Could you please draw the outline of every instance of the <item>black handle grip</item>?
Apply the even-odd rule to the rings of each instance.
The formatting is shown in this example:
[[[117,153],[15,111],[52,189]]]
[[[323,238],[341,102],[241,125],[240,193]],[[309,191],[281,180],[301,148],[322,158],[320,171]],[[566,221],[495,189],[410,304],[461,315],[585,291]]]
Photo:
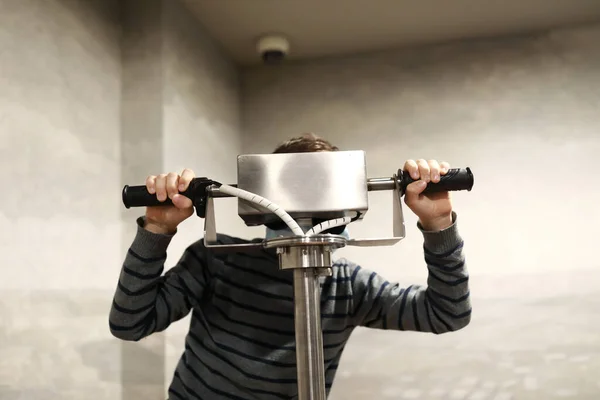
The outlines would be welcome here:
[[[173,204],[170,198],[168,198],[162,202],[157,199],[156,194],[150,194],[145,186],[133,186],[125,185],[122,192],[122,201],[126,208],[135,207],[169,206]],[[185,192],[181,192],[179,193],[193,200],[191,191],[194,186],[191,182],[188,188]],[[195,177],[192,182],[196,179]]]
[[[430,193],[450,191],[458,191],[465,190],[469,191],[472,189],[474,182],[474,177],[471,170],[468,166],[467,168],[459,168],[449,169],[445,175],[442,175],[438,183],[429,183],[423,193]],[[405,193],[407,186],[415,181],[406,171],[398,170],[398,177],[400,185],[401,193]]]
[[[146,186],[131,186],[127,185],[123,187],[122,196],[122,201],[126,208],[137,207],[169,206],[174,204],[169,198],[162,202],[157,199],[156,194],[152,194],[148,192]],[[196,177],[191,180],[187,190],[179,193],[191,199],[196,210],[196,214],[201,218],[205,218],[206,214],[207,198],[207,188],[213,185],[220,186],[220,183],[204,177]]]

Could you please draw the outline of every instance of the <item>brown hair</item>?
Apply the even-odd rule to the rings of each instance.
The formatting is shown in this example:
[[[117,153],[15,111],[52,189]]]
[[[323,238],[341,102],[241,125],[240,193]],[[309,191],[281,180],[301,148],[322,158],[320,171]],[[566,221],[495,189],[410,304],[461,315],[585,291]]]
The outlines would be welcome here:
[[[294,153],[309,152],[332,151],[337,151],[340,149],[326,140],[312,133],[306,133],[300,136],[292,138],[278,145],[273,153]]]

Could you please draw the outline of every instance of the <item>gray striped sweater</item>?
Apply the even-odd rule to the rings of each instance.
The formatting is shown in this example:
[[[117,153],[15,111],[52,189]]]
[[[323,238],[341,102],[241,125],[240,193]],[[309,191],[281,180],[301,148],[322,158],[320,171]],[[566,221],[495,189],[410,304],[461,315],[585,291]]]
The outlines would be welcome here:
[[[211,254],[199,240],[188,247],[177,264],[163,274],[166,252],[172,236],[151,233],[143,228],[143,218],[139,218],[137,234],[125,258],[110,312],[109,323],[112,334],[122,340],[137,341],[155,332],[163,331],[172,323],[192,313],[190,329],[185,341],[185,349],[175,371],[169,390],[169,400],[196,399],[297,399],[292,272],[279,270],[277,257],[272,250],[262,250],[254,254]],[[343,350],[353,330],[358,327],[404,331],[417,331],[438,334],[459,330],[469,324],[471,312],[467,272],[463,252],[463,242],[457,230],[455,213],[453,226],[439,232],[427,232],[418,226],[424,237],[424,256],[428,271],[427,285],[400,286],[369,270],[344,259],[336,260],[331,277],[323,278],[321,305],[327,392],[331,389]],[[220,243],[245,243],[249,241],[219,234]]]

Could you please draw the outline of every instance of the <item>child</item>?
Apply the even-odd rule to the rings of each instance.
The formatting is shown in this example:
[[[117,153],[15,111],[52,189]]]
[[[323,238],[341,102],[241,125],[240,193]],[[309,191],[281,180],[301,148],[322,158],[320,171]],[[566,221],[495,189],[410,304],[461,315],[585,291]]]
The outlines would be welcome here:
[[[137,234],[126,256],[110,313],[110,328],[113,335],[124,340],[137,341],[155,332],[164,331],[170,324],[193,312],[184,352],[177,366],[169,390],[170,400],[227,398],[232,399],[290,399],[297,395],[293,289],[291,271],[280,271],[276,254],[270,249],[258,254],[210,254],[200,240],[189,246],[177,264],[163,274],[167,248],[180,223],[193,214],[192,201],[178,193],[185,190],[195,174],[186,168],[181,175],[173,173],[148,177],[147,189],[163,202],[168,196],[175,205],[170,207],[148,207],[145,216],[138,219]],[[421,194],[429,182],[438,182],[450,167],[447,163],[408,160],[403,168],[417,181],[410,184],[404,197],[407,205],[419,218],[418,227],[424,237],[424,256],[428,270],[428,285],[402,287],[386,280],[378,274],[344,259],[334,262],[332,276],[324,278],[321,295],[321,307],[327,394],[329,394],[343,350],[354,328],[360,326],[381,329],[428,332],[439,334],[459,330],[470,322],[471,308],[462,239],[459,235],[449,193]],[[337,151],[337,147],[314,135],[308,134],[290,140],[278,146],[274,153]],[[219,234],[219,243],[249,243],[242,239]],[[267,237],[275,234],[267,228]]]

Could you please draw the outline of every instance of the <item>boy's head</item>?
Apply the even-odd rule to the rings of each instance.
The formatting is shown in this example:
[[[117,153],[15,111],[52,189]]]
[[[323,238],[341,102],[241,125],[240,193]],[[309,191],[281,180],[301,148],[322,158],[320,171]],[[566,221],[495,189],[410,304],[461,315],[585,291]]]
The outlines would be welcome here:
[[[312,133],[306,133],[304,134],[290,139],[278,145],[272,153],[296,153],[309,152],[332,151],[338,151],[339,149],[326,140]]]

